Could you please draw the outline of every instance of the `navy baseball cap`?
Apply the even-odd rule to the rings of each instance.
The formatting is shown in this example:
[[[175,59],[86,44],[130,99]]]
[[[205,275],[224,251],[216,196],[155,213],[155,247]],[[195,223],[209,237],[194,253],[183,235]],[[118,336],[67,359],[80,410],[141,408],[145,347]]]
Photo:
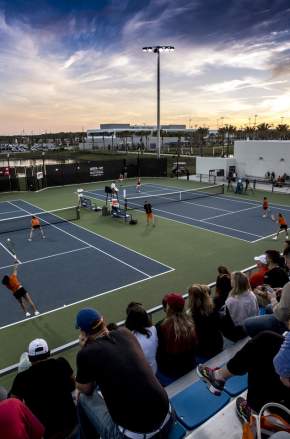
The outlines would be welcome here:
[[[79,329],[87,333],[88,333],[97,328],[99,324],[103,321],[103,318],[100,313],[96,310],[92,308],[85,308],[81,310],[77,313],[76,320],[76,329]]]

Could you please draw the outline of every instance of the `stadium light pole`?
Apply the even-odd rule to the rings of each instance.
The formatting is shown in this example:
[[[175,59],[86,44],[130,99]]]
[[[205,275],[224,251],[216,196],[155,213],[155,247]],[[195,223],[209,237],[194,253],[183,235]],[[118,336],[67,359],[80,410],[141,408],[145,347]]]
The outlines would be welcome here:
[[[160,86],[160,53],[164,51],[165,52],[171,52],[175,50],[176,49],[172,46],[151,46],[147,47],[142,47],[143,52],[152,52],[157,54],[157,154],[158,160],[160,157],[161,148],[160,139]]]

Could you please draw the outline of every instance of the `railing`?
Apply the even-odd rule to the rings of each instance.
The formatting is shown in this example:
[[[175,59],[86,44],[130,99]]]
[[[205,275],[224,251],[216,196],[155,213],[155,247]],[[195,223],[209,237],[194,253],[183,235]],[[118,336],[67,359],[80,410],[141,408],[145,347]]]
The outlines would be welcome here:
[[[56,355],[63,352],[75,347],[79,344],[79,340],[77,339],[70,342],[51,350],[51,355]],[[18,363],[16,363],[12,365],[7,367],[0,370],[0,378],[4,376],[17,371],[18,367]],[[150,316],[154,315],[158,312],[162,311],[162,305],[158,305],[148,310],[147,311]],[[256,269],[256,265],[240,270],[244,273],[250,274],[252,271]],[[207,284],[211,291],[216,286],[216,282],[211,282],[213,283]],[[125,322],[124,320],[117,323],[117,326],[122,326],[126,323]],[[187,293],[182,296],[186,299],[188,298],[188,293]]]

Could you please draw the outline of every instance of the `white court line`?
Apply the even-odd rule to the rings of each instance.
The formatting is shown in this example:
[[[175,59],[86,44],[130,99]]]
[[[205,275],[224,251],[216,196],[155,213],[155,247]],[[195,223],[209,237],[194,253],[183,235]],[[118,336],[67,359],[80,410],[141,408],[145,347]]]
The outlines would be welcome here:
[[[18,210],[13,210],[2,212],[1,211],[0,215],[4,215],[8,213],[12,213],[19,212],[19,208]],[[7,219],[9,219],[8,217]]]
[[[236,231],[240,233],[257,237],[261,237],[261,235],[253,234],[249,232],[241,231],[242,230],[232,228],[227,226],[223,226],[213,223],[208,222],[203,220],[201,220],[186,216],[170,212],[171,211],[166,211],[161,209],[155,208],[154,211],[159,211],[164,213],[182,218],[188,219],[192,221],[196,221],[201,223],[213,225],[217,227],[218,227],[231,230]],[[189,224],[194,227],[195,227],[195,224]],[[208,231],[212,231],[213,230],[207,229]],[[169,218],[164,218],[167,219]]]
[[[33,262],[35,262],[51,258],[68,254],[84,250],[92,248],[88,246],[85,247],[83,247],[76,249],[68,251],[57,253],[50,255],[33,259],[20,262],[21,265],[27,264]],[[6,266],[0,267],[0,271],[2,269],[4,269],[15,266],[14,265],[13,263],[12,265],[8,265]]]
[[[53,224],[49,223],[49,222],[42,219],[42,221],[46,222],[47,223],[51,226],[57,229],[71,237],[96,250],[123,264],[140,273],[148,278],[151,278],[151,276],[139,269],[112,255],[85,241],[60,228]],[[31,214],[31,212],[27,211],[27,210],[20,207],[23,211],[29,214]],[[10,203],[16,207],[18,207],[11,202],[10,200],[9,203]]]
[[[252,243],[255,243],[263,240],[274,236],[277,235],[277,231],[276,233],[273,233],[269,235],[267,235],[256,240],[252,241]]]
[[[145,278],[113,289],[104,292],[72,303],[44,312],[37,316],[33,316],[28,319],[24,319],[17,322],[11,323],[0,327],[0,330],[4,329],[24,323],[30,322],[31,320],[36,319],[37,319],[43,316],[48,315],[57,311],[60,311],[65,309],[88,301],[105,295],[113,293],[132,286],[158,277],[171,272],[175,271],[175,269],[171,269],[163,273],[159,273],[150,277],[150,279]]]
[[[15,260],[17,260],[20,264],[21,262],[17,257],[16,255],[15,255],[7,248],[0,242],[0,246]]]
[[[226,213],[214,216],[213,217],[203,218],[202,221],[206,221],[212,219],[222,217],[228,215],[232,215],[238,213],[239,213],[250,210],[259,208],[261,206],[254,206],[252,207],[243,209],[235,211],[233,211]]]
[[[149,256],[142,254],[142,253],[130,248],[125,245],[118,242],[114,241],[107,237],[105,237],[76,223],[69,223],[72,225],[85,231],[106,241],[108,241],[127,250],[152,261],[157,263],[157,264],[161,265],[170,269],[170,271],[174,270],[176,269],[172,267],[167,264],[161,262]],[[40,209],[39,206],[37,206],[29,202],[17,199],[19,200],[13,200],[15,201],[20,201],[30,205],[31,206],[35,208]]]

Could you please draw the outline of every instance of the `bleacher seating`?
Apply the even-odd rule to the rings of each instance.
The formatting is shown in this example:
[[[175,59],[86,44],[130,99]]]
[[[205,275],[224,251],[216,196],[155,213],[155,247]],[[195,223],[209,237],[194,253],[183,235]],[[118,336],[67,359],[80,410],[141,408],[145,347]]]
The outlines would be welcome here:
[[[195,370],[194,370],[165,388],[171,400],[172,405],[176,411],[178,420],[186,429],[186,438],[209,439],[215,439],[221,436],[222,434],[231,439],[240,439],[242,430],[240,422],[235,414],[235,398],[241,394],[245,393],[247,386],[247,375],[233,377],[226,383],[225,390],[221,396],[215,396],[210,393],[205,383],[202,382],[197,375]],[[205,363],[214,368],[223,366],[247,341],[248,337],[234,344],[229,345],[224,351]],[[176,432],[173,429],[173,436],[170,436],[171,439],[179,438],[178,432],[179,426]]]

